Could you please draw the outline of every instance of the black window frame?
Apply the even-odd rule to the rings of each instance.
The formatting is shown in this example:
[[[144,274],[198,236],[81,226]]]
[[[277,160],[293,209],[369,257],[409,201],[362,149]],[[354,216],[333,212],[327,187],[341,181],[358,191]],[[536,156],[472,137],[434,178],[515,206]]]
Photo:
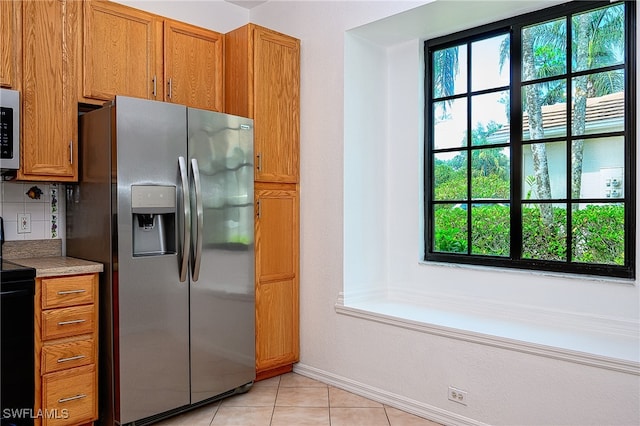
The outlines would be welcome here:
[[[429,40],[424,41],[425,78],[424,141],[425,145],[424,200],[425,227],[424,231],[425,261],[488,266],[563,273],[635,279],[636,253],[636,112],[636,6],[634,1],[611,2],[607,1],[573,1],[559,5]],[[564,262],[521,258],[522,236],[521,208],[526,202],[522,199],[520,186],[522,170],[520,162],[521,154],[522,117],[521,96],[521,29],[526,26],[538,24],[565,16],[600,8],[622,2],[625,6],[625,60],[624,64],[625,80],[624,132],[619,132],[624,138],[625,153],[624,182],[625,224],[624,265],[571,262],[571,231],[567,230],[568,257]],[[431,84],[433,68],[431,52],[488,38],[500,33],[509,33],[511,37],[511,67],[510,140],[509,144],[511,155],[510,224],[511,228],[510,255],[505,257],[462,253],[434,252],[434,205],[451,203],[451,201],[434,201],[434,158],[432,113],[434,101]],[[569,65],[565,75],[568,81],[581,72],[574,72]],[[563,139],[569,146],[573,136],[569,130]],[[454,96],[435,98],[439,101],[459,97]],[[570,191],[566,195],[567,203],[571,203],[572,197]],[[571,57],[571,47],[567,46],[568,64]],[[545,138],[544,141],[553,141],[559,138]],[[467,76],[469,89],[469,81],[472,77],[470,72]],[[571,115],[571,108],[567,108],[567,115]],[[470,96],[471,91],[465,91],[465,96]],[[466,202],[473,203],[469,196]],[[586,203],[590,199],[579,199]],[[466,186],[472,186],[469,179]],[[487,202],[497,202],[501,200],[490,200]],[[467,170],[468,180],[471,170]]]

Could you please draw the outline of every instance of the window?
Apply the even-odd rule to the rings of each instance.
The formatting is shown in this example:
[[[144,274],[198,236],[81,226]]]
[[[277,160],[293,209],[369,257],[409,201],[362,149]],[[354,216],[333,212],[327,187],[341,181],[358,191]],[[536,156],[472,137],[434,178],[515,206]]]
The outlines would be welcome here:
[[[635,277],[635,205],[636,201],[635,116],[635,6],[630,2],[573,2],[425,42],[426,80],[425,172],[426,260],[631,278]]]

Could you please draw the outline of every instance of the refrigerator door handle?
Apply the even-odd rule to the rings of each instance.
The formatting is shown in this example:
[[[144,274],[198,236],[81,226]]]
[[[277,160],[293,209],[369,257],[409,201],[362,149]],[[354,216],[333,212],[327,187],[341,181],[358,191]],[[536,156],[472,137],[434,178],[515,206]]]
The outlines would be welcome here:
[[[196,212],[197,223],[195,231],[195,252],[192,261],[192,277],[194,282],[198,280],[199,276],[202,253],[203,237],[203,209],[201,185],[198,162],[194,157],[191,161],[191,166],[195,192]]]
[[[188,178],[186,161],[184,157],[180,156],[179,155],[178,160],[182,186],[183,206],[183,230],[182,253],[182,258],[180,264],[180,282],[185,282],[187,279],[189,257],[191,241],[191,210]]]

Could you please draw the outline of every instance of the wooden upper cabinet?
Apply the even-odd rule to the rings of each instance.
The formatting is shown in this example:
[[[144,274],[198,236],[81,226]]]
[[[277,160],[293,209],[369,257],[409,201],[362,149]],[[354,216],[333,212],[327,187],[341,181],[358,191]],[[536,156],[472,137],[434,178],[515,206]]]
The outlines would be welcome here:
[[[21,24],[20,20],[21,16],[21,9],[19,1],[9,0],[0,1],[0,61],[0,86],[10,88],[18,91],[20,87],[20,66],[21,62],[20,53],[21,41],[20,32]]]
[[[166,18],[120,4],[102,0],[85,0],[84,8],[82,96],[79,101],[93,102],[113,99],[116,95],[120,95],[171,102],[208,110],[222,111],[223,101],[223,73],[224,37],[220,33]]]
[[[101,100],[112,100],[116,94],[147,99],[163,100],[162,65],[162,20],[155,15],[120,4],[101,0],[86,0],[84,4],[82,95],[86,98]]]
[[[191,107],[217,111],[223,111],[223,72],[224,38],[222,34],[173,20],[165,19],[164,24],[164,59],[165,101],[186,105]]]
[[[22,35],[23,53],[21,167],[17,178],[25,180],[63,181],[77,181],[78,146],[77,141],[77,79],[76,67],[79,21],[79,8],[82,3],[72,0],[44,0],[22,2]]]
[[[300,40],[253,24],[249,24],[225,34],[225,112],[254,118],[255,165],[255,181],[263,182],[297,183],[299,179],[299,143],[300,131],[299,127],[300,95]]]

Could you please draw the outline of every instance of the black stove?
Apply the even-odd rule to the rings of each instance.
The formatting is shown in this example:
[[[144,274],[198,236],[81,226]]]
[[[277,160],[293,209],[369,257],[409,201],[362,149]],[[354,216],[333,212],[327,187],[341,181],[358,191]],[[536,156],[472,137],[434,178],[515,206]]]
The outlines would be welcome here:
[[[30,267],[26,267],[12,262],[4,259],[0,259],[1,261],[0,280],[3,284],[6,283],[15,281],[30,280],[34,278],[36,273],[35,269]]]
[[[2,412],[0,419],[0,425],[33,426],[34,422],[30,415],[26,415],[27,410],[34,406],[35,385],[33,380],[34,374],[34,315],[35,269],[22,266],[0,258],[1,267],[0,274],[0,374],[2,378],[0,382],[0,405]]]

